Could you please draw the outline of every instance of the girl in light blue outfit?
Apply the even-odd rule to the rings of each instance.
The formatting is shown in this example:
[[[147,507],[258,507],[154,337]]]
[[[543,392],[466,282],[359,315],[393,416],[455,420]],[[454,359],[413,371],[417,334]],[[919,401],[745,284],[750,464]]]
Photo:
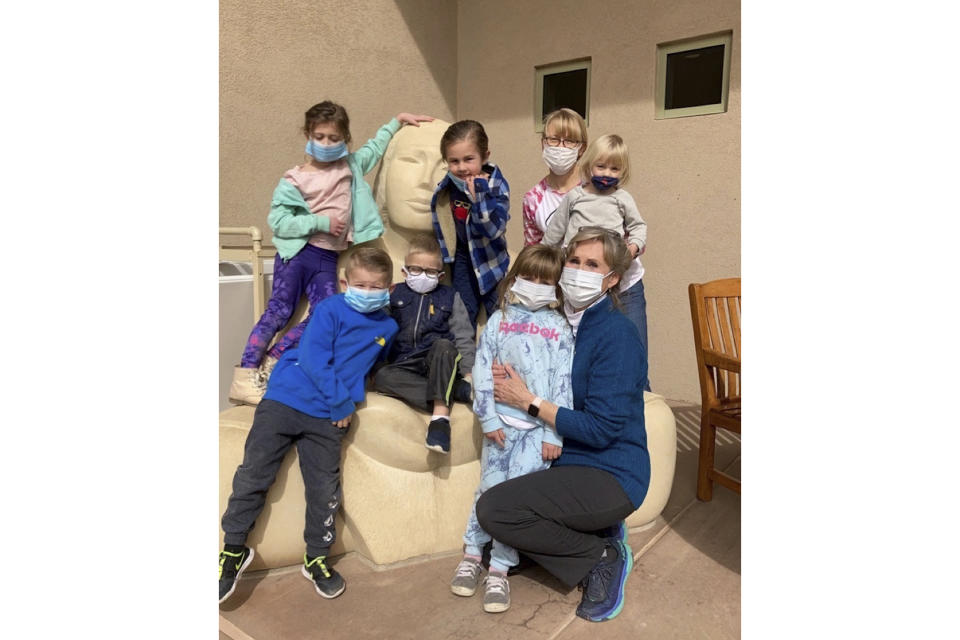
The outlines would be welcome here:
[[[500,286],[500,308],[491,315],[479,340],[473,372],[474,408],[485,436],[481,458],[482,474],[464,536],[465,554],[450,585],[455,595],[472,596],[480,582],[482,547],[492,539],[478,524],[475,510],[476,500],[488,489],[506,480],[548,468],[561,453],[562,439],[536,416],[540,399],[572,408],[571,371],[574,342],[572,330],[559,309],[557,284],[563,268],[561,251],[545,245],[530,245],[523,249]],[[512,548],[493,539],[489,570],[485,582],[484,611],[501,612],[510,607],[507,571],[518,563],[518,552]],[[492,364],[509,362],[538,397],[526,412],[494,401]]]

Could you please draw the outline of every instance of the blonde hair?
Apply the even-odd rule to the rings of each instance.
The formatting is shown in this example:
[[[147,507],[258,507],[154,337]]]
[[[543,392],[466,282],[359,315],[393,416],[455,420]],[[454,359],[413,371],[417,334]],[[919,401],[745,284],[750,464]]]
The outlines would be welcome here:
[[[562,293],[558,285],[564,262],[563,255],[559,249],[541,244],[527,245],[521,250],[507,274],[498,285],[499,305],[501,312],[505,313],[507,306],[517,301],[516,296],[510,290],[516,278],[521,277],[528,279],[536,278],[552,281],[555,285],[557,301],[548,305],[552,310],[562,305]]]
[[[359,247],[353,250],[347,258],[345,269],[345,274],[348,279],[352,277],[353,271],[357,268],[362,268],[372,273],[385,275],[388,283],[391,281],[393,272],[393,263],[388,253],[381,248],[380,247]]]
[[[543,122],[544,124],[543,131],[541,135],[541,141],[546,138],[548,128],[552,123],[556,122],[559,130],[559,136],[568,139],[578,138],[585,146],[588,141],[588,135],[586,122],[580,114],[573,110],[568,108],[561,108],[546,115]]]
[[[563,260],[564,264],[580,243],[599,240],[603,243],[603,252],[604,260],[612,271],[619,276],[621,281],[624,274],[630,266],[633,257],[623,238],[615,232],[599,227],[583,227],[570,240],[565,250]],[[622,309],[618,288],[619,282],[607,290],[615,306]]]
[[[619,179],[619,186],[623,186],[629,178],[629,152],[626,144],[620,136],[615,134],[607,134],[598,138],[590,144],[580,161],[580,170],[583,180],[589,182],[592,176],[592,166],[599,161],[610,161],[621,167],[621,173]]]
[[[434,234],[422,233],[418,233],[410,237],[407,255],[418,254],[425,254],[433,256],[442,261],[442,254],[440,246]]]

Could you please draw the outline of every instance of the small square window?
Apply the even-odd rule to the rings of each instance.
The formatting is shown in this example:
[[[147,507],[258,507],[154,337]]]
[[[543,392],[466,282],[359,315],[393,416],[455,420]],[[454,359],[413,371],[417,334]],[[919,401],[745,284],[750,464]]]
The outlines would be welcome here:
[[[543,118],[554,110],[565,107],[575,111],[589,121],[590,58],[576,61],[539,66],[535,68],[535,98],[534,121],[536,132],[543,132]]]
[[[656,118],[659,119],[726,112],[729,81],[730,53],[732,34],[728,32],[723,34],[658,45],[657,58]]]

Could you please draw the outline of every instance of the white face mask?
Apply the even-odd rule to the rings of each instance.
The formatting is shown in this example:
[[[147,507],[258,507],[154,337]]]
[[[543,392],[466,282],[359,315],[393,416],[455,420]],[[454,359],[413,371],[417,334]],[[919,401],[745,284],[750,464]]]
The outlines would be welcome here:
[[[555,286],[547,284],[538,284],[519,277],[517,277],[510,290],[517,298],[521,305],[532,311],[535,311],[551,303],[556,302],[556,293]]]
[[[564,267],[560,282],[560,286],[566,300],[575,308],[586,307],[598,298],[604,292],[602,279],[614,272],[611,270],[607,275],[569,267]]]
[[[542,153],[543,160],[547,165],[552,173],[556,175],[566,175],[576,163],[578,158],[578,149],[570,149],[560,146],[555,147],[545,146]]]
[[[410,275],[404,267],[405,280],[406,284],[414,291],[418,293],[424,294],[433,290],[437,287],[439,279],[439,275],[435,277],[431,277],[424,272],[418,275]]]

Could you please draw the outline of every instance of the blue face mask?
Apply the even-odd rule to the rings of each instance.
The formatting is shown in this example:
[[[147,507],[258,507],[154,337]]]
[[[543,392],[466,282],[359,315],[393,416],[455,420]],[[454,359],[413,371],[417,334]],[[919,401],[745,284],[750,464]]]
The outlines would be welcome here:
[[[347,147],[345,142],[341,142],[333,145],[322,145],[317,143],[312,139],[307,142],[305,150],[306,154],[321,162],[330,162],[335,161],[348,155]]]
[[[345,300],[349,306],[361,313],[370,313],[386,306],[389,302],[389,289],[383,289],[363,290],[348,286],[345,295]]]
[[[448,176],[457,188],[462,192],[469,195],[469,190],[467,186],[465,181],[459,178],[452,173],[448,171]]]
[[[619,182],[619,178],[606,176],[591,176],[591,182],[598,190],[603,191],[616,186]]]

